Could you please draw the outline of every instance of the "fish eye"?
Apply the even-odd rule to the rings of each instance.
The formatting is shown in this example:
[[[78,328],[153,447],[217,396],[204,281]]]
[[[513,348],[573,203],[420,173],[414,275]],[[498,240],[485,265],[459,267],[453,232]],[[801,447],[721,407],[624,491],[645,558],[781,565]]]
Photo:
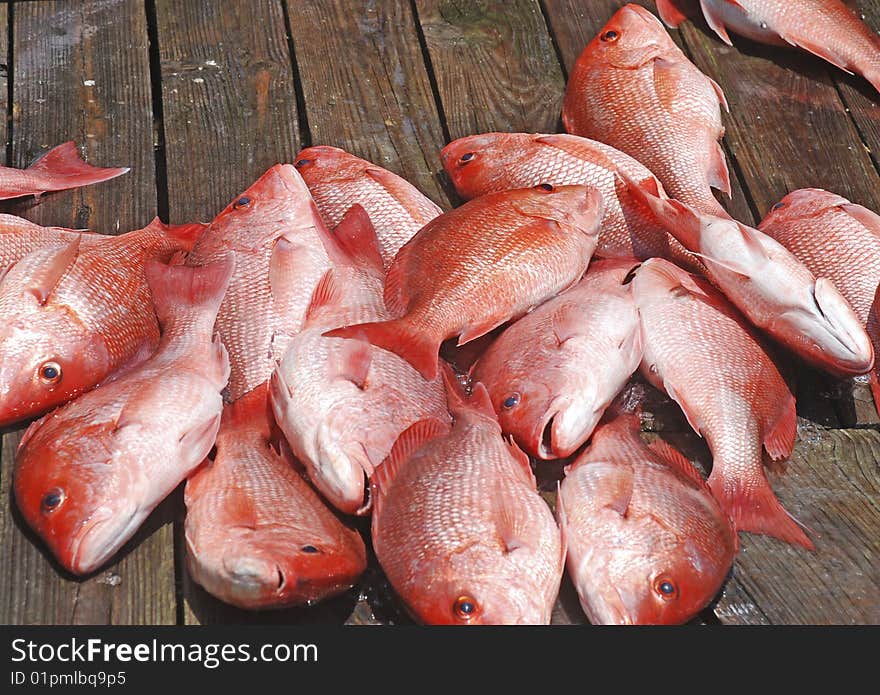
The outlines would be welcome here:
[[[467,621],[471,620],[476,614],[478,607],[476,600],[467,595],[460,595],[455,601],[453,605],[453,612],[457,618]]]
[[[53,488],[46,492],[41,501],[41,510],[45,513],[51,513],[61,505],[65,498],[65,492],[60,488]]]
[[[677,598],[679,593],[677,585],[667,577],[662,576],[654,579],[653,587],[656,594],[661,598],[665,600],[672,600]]]
[[[297,160],[294,165],[297,168],[301,168],[310,164],[314,161],[313,160],[305,158],[304,158]]]
[[[241,196],[233,205],[233,209],[239,209],[244,208],[249,206],[251,202],[250,198],[245,196]]]
[[[312,545],[305,545],[300,549],[304,552],[310,554],[317,553],[319,552],[318,548]]]
[[[458,159],[461,164],[466,164],[476,158],[476,152],[467,152]]]
[[[506,409],[512,409],[520,403],[521,399],[521,395],[517,392],[513,392],[505,397],[505,398],[502,402],[502,406]]]
[[[50,361],[42,364],[39,369],[39,377],[42,383],[49,385],[54,385],[60,382],[62,375],[62,369],[60,364],[54,361]]]
[[[547,192],[552,192],[555,190],[554,186],[548,183],[542,183],[533,187],[537,190],[541,190]]]
[[[782,208],[786,205],[784,202],[777,202],[777,203],[773,205],[771,209],[772,211],[776,211]]]
[[[620,35],[619,31],[613,30],[609,30],[600,35],[601,41],[606,42],[615,42],[619,39]]]

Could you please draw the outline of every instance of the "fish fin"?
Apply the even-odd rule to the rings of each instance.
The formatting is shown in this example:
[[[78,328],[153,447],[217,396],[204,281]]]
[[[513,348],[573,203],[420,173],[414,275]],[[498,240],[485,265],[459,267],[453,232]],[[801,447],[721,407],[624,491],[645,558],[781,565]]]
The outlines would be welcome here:
[[[338,360],[333,364],[336,377],[352,382],[362,391],[366,388],[367,377],[372,363],[371,345],[361,340],[346,340],[342,346],[341,353]]]
[[[431,381],[436,377],[438,368],[440,343],[436,338],[415,327],[405,318],[381,322],[365,323],[333,329],[322,335],[329,337],[364,339],[376,346],[397,354],[415,368],[426,380]]]
[[[406,262],[410,248],[405,244],[398,252],[388,269],[385,277],[383,297],[386,308],[390,315],[397,317],[404,315],[408,309],[409,300],[406,279],[407,275]]]
[[[496,494],[496,505],[495,528],[506,555],[520,549],[530,548],[533,544],[529,542],[529,533],[531,526],[531,521],[527,514],[523,513],[523,508],[507,495],[503,494],[503,490],[499,489]]]
[[[847,203],[837,206],[851,217],[870,230],[874,231],[876,234],[880,234],[880,215],[863,206],[852,203]]]
[[[621,517],[626,518],[634,491],[634,473],[631,465],[628,464],[614,467],[616,474],[610,481],[616,485],[609,496],[609,501],[603,507],[616,513]]]
[[[130,167],[112,168],[97,167],[89,164],[82,159],[76,145],[73,141],[68,141],[53,148],[34,161],[26,170],[30,172],[52,177],[59,177],[70,180],[65,182],[69,187],[87,185],[104,181],[117,177],[130,171]]]
[[[713,299],[704,287],[700,285],[698,279],[688,272],[668,261],[657,262],[662,259],[658,259],[658,261],[651,260],[651,267],[653,271],[665,277],[675,286],[680,287],[689,294],[701,297],[707,299]]]
[[[658,439],[648,445],[650,449],[674,469],[696,484],[701,488],[707,488],[706,481],[690,460],[686,457],[677,449],[667,442],[661,439]]]
[[[216,313],[224,297],[235,267],[235,258],[233,252],[227,252],[222,259],[203,266],[171,266],[154,259],[147,262],[145,266],[145,275],[152,294],[154,306],[160,323],[164,326],[170,318],[184,308],[203,307]]]
[[[79,252],[80,239],[78,237],[68,244],[49,249],[45,252],[53,254],[33,274],[28,283],[27,291],[33,295],[42,306],[46,304],[61,280],[75,263]]]
[[[800,545],[809,550],[814,550],[814,545],[805,532],[802,524],[786,511],[779,501],[762,471],[760,481],[749,481],[748,488],[739,480],[720,474],[721,466],[715,464],[708,481],[712,493],[737,530],[774,536],[789,543]]]
[[[673,0],[657,0],[657,9],[661,18],[668,27],[672,28],[676,28],[687,19],[686,15],[678,8]]]
[[[471,341],[481,337],[489,333],[493,330],[507,321],[506,317],[500,320],[492,319],[481,324],[470,325],[464,328],[459,337],[457,342],[457,346],[461,346]]]
[[[665,197],[662,193],[653,179],[637,180],[618,170],[617,175],[624,182],[629,193],[639,202],[644,205],[663,227],[675,238],[690,251],[698,248],[701,222],[699,214],[691,207],[677,200]]]
[[[561,480],[558,480],[556,494],[556,515],[561,537],[561,543],[560,566],[564,566],[567,554],[568,540],[568,533],[567,529],[568,519],[564,505],[564,501],[561,492]]]
[[[529,484],[533,486],[537,485],[536,480],[531,465],[529,457],[516,443],[512,437],[505,440],[510,453],[520,466],[526,477]]]
[[[797,419],[795,401],[795,397],[791,394],[785,408],[764,439],[764,446],[770,456],[774,461],[790,457],[794,447],[797,430]]]
[[[355,204],[346,212],[333,233],[340,245],[354,265],[375,270],[384,274],[384,266],[375,229],[370,217],[361,204]]]
[[[682,410],[691,428],[698,434],[702,436],[702,424],[695,410],[687,402],[684,398],[679,395],[675,389],[671,385],[664,381],[663,385],[670,398],[677,403]]]
[[[340,285],[337,279],[333,268],[326,271],[319,281],[314,290],[305,314],[305,323],[315,319],[323,308],[340,304],[343,298],[343,289]]]
[[[783,40],[792,45],[798,47],[811,53],[843,70],[849,74],[854,74],[849,66],[849,62],[846,58],[832,50],[827,46],[823,46],[810,39],[780,32],[780,36]]]
[[[279,302],[285,302],[287,293],[283,288],[289,284],[288,279],[291,275],[295,275],[298,258],[302,254],[301,246],[282,236],[276,239],[273,245],[269,263],[269,286],[273,299]]]
[[[487,389],[481,382],[473,383],[470,397],[465,393],[465,389],[458,379],[453,369],[448,363],[443,362],[441,370],[447,396],[447,404],[449,412],[458,417],[469,413],[476,412],[497,422],[497,417]]]
[[[157,216],[144,228],[144,232],[148,230],[159,232],[168,237],[177,241],[182,246],[185,251],[191,251],[201,236],[210,225],[202,223],[189,223],[174,225],[165,223]]]
[[[202,423],[200,423],[183,434],[178,443],[179,447],[187,452],[196,451],[200,451],[204,452],[203,456],[207,456],[216,441],[221,421],[221,413],[217,413],[214,417]]]
[[[701,9],[708,24],[722,40],[726,45],[733,46],[732,42],[724,24],[723,19],[720,14],[713,10],[712,6],[704,0],[700,0]],[[739,6],[736,2],[730,3]]]
[[[230,489],[226,490],[222,502],[222,506],[224,518],[229,527],[250,529],[255,531],[258,526],[258,516],[256,504],[249,492],[236,485],[232,485]]]
[[[582,321],[579,321],[575,313],[570,310],[568,306],[563,305],[556,309],[551,316],[549,320],[552,332],[557,342],[557,347],[561,348],[564,343],[578,336],[587,335],[587,330]]]
[[[388,455],[380,465],[376,467],[370,479],[371,499],[373,503],[373,512],[376,519],[381,512],[382,501],[394,479],[413,454],[428,442],[449,432],[449,424],[437,418],[428,418],[413,423],[398,436]]]
[[[719,190],[730,196],[732,191],[727,163],[722,147],[719,143],[715,143],[715,145],[707,174],[707,179],[710,186]]]

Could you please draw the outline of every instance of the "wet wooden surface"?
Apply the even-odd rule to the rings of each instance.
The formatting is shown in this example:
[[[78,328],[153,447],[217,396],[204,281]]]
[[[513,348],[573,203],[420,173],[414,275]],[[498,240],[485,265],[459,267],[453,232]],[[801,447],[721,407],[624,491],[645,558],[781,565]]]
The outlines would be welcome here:
[[[0,131],[6,135],[6,162],[19,167],[50,146],[73,138],[91,163],[132,166],[128,175],[96,186],[1,206],[43,224],[89,227],[110,234],[144,226],[157,213],[169,221],[207,220],[276,161],[292,161],[301,146],[323,143],[345,148],[406,177],[446,210],[457,200],[439,164],[439,149],[451,138],[488,130],[556,131],[565,78],[573,60],[624,0],[375,0],[253,1],[96,0],[89,2],[0,2],[0,96],[8,116]],[[741,534],[742,550],[723,592],[698,622],[733,624],[880,624],[880,424],[865,384],[838,381],[793,364],[798,383],[798,442],[789,462],[769,477],[783,504],[810,529],[817,546],[813,554],[766,537]],[[723,201],[733,216],[752,224],[791,188],[824,186],[876,210],[880,209],[880,102],[869,85],[804,54],[761,46],[736,38],[733,49],[722,44],[700,19],[670,33],[696,64],[724,87],[732,110],[724,117],[734,196]],[[16,514],[9,493],[12,462],[22,429],[3,430],[0,481],[0,623],[396,623],[409,622],[374,563],[355,590],[312,608],[254,614],[225,607],[187,579],[180,540],[183,512],[180,490],[163,503],[118,559],[91,577],[79,581],[60,570]],[[646,427],[679,446],[705,470],[712,464],[706,446],[688,427],[677,407],[649,389]],[[553,617],[555,623],[585,623],[570,582],[564,582]],[[880,27],[880,0],[856,2],[872,26]],[[544,464],[538,475],[550,503],[557,465]]]

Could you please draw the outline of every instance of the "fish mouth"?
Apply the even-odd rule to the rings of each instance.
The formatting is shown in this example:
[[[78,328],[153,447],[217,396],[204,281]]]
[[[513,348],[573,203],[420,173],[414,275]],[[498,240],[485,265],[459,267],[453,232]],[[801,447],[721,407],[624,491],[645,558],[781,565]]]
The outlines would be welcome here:
[[[142,523],[144,515],[133,510],[127,514],[118,514],[107,508],[100,508],[74,538],[70,546],[70,561],[69,568],[72,572],[81,575],[90,573],[106,562],[132,536]],[[121,517],[124,521],[120,522]]]
[[[534,449],[540,458],[546,460],[566,458],[571,455],[589,438],[601,416],[601,411],[581,414],[570,409],[575,406],[569,404],[555,408],[550,408],[548,417],[538,426],[532,440],[536,443]]]

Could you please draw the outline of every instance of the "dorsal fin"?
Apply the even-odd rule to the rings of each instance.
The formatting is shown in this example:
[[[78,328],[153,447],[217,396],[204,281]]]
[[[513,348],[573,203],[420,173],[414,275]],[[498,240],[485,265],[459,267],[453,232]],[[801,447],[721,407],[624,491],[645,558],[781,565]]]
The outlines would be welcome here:
[[[333,233],[340,246],[354,265],[375,270],[380,273],[384,272],[383,262],[375,229],[367,212],[360,204],[354,204],[345,214],[335,229]]]
[[[78,256],[80,243],[80,238],[78,237],[65,245],[61,245],[45,250],[47,257],[46,261],[35,271],[28,282],[27,291],[35,296],[40,305],[45,305],[61,280],[74,264]]]
[[[536,480],[531,465],[529,457],[516,443],[511,436],[510,438],[505,440],[509,451],[511,455],[516,461],[520,470],[524,473],[529,484],[536,487]]]
[[[333,268],[326,271],[316,286],[305,314],[305,321],[308,322],[315,319],[325,307],[337,305],[342,301],[344,294],[344,290],[339,283],[334,272]]]
[[[448,432],[449,424],[437,418],[429,418],[418,421],[410,426],[399,435],[387,457],[375,470],[370,480],[371,496],[374,518],[378,519],[380,514],[384,497],[393,481],[401,469],[417,450],[429,441]]]
[[[446,362],[441,362],[441,370],[447,393],[447,403],[449,411],[454,417],[458,418],[475,413],[497,422],[497,417],[488,392],[485,386],[478,382],[473,384],[471,396],[467,396],[454,371]]]

